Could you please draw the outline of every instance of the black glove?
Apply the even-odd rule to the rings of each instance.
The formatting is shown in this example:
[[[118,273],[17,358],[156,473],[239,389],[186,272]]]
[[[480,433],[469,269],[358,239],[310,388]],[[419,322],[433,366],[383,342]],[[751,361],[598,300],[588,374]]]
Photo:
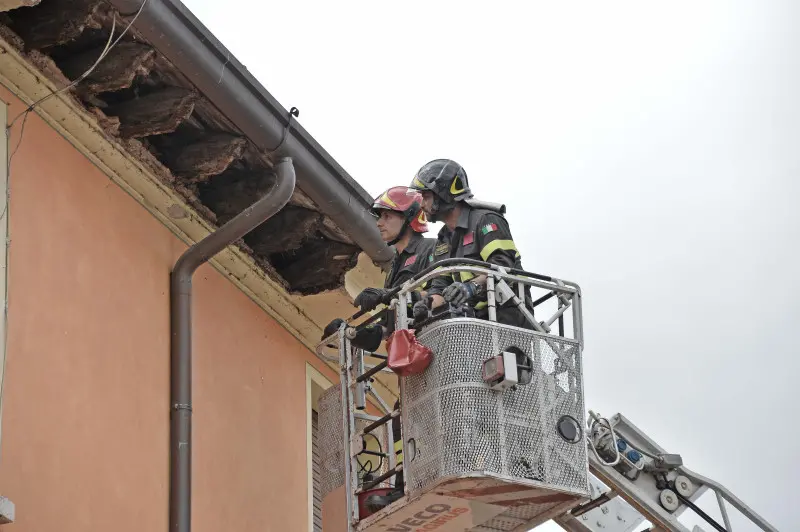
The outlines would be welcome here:
[[[473,297],[474,297],[477,292],[476,284],[472,282],[461,283],[463,282],[456,282],[446,287],[442,294],[444,300],[455,306],[460,306],[464,304]]]
[[[430,313],[429,308],[425,300],[421,300],[414,304],[412,308],[412,312],[413,318],[415,323],[420,323],[428,318]]]
[[[374,351],[378,349],[383,339],[383,328],[378,325],[371,325],[357,331],[356,336],[351,342],[352,345],[358,348],[368,351]]]
[[[336,318],[329,323],[325,328],[323,332],[322,339],[323,340],[328,337],[336,333],[341,325],[345,321],[340,318]]]
[[[385,303],[385,299],[389,295],[389,290],[377,288],[366,288],[354,299],[355,306],[360,307],[361,310],[365,312],[373,310],[381,303]]]

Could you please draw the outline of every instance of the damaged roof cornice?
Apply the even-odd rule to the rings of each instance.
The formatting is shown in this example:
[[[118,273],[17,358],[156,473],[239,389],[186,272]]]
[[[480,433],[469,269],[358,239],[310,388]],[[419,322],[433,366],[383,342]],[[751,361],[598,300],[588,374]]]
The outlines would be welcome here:
[[[142,37],[168,60],[215,106],[260,149],[269,151],[282,144],[282,149],[275,155],[288,155],[293,159],[297,172],[297,185],[363,250],[377,263],[388,264],[393,258],[391,249],[382,241],[369,210],[372,200],[363,189],[302,127],[294,122],[286,134],[289,114],[246,69],[183,4],[176,0],[147,0],[143,6],[140,0],[108,0],[122,13],[135,13],[142,8],[133,26]]]
[[[76,102],[69,92],[63,92],[48,99],[34,110],[40,117],[158,220],[187,246],[204,238],[215,229],[171,188],[160,180],[137,158],[131,155],[118,140],[106,134],[95,116],[88,112]],[[316,307],[321,297],[333,299],[333,305],[345,312],[354,312],[350,298],[343,289],[325,296],[299,297],[288,294],[284,287],[266,275],[254,259],[237,247],[230,246],[210,260],[211,265],[251,299],[313,353],[325,325],[308,314],[320,314]],[[19,52],[17,47],[0,36],[0,84],[28,105],[57,90],[56,86],[24,57]],[[368,261],[359,261],[361,267],[352,271],[349,277],[362,280],[354,282],[360,286],[373,284],[378,272],[369,270]]]
[[[208,223],[172,189],[151,173],[141,161],[131,155],[125,147],[105,133],[95,117],[76,104],[70,93],[60,93],[36,107],[35,112],[119,186],[144,207],[185,244],[190,245],[217,229]],[[211,261],[214,266],[298,338],[320,335],[321,329],[304,315],[304,311],[292,302],[282,286],[265,275],[253,259],[237,248],[229,247]],[[43,76],[4,39],[0,39],[0,83],[28,105],[57,90],[53,83]]]

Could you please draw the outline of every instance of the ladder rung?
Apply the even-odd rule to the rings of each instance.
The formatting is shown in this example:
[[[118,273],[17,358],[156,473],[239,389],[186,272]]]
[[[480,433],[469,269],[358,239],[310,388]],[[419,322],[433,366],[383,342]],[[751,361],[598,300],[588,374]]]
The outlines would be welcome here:
[[[354,417],[357,419],[371,422],[380,419],[380,417],[362,413],[358,412],[354,412]]]
[[[362,432],[364,434],[370,433],[377,428],[383,425],[398,415],[400,411],[394,410],[375,421],[364,428]]]
[[[386,453],[378,452],[365,449],[358,454],[365,454],[384,458],[388,457]]]
[[[356,378],[356,382],[360,383],[366,381],[374,375],[378,373],[382,370],[387,367],[388,363],[385,359],[384,361],[376,365],[366,372],[360,375]]]

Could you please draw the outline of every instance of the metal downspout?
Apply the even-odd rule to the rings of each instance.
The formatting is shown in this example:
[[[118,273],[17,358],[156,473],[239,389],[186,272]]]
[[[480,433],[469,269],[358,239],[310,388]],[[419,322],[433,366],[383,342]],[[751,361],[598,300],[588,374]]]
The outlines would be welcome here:
[[[274,150],[282,141],[289,113],[280,104],[179,0],[108,0],[122,14],[133,14],[142,9],[133,27],[167,59],[218,109],[257,146],[266,151]],[[294,123],[286,135],[280,152],[293,158],[296,169],[298,187],[360,247],[376,263],[385,265],[393,259],[393,252],[381,238],[369,209],[372,199],[299,124]],[[289,53],[292,43],[273,43],[273,48],[279,53]],[[232,8],[231,17],[244,16]]]
[[[171,376],[170,467],[169,531],[174,532],[191,532],[191,420],[192,352],[191,343],[192,331],[191,306],[193,274],[199,267],[232,243],[241,238],[277,213],[289,200],[295,189],[295,173],[291,158],[286,157],[279,160],[275,167],[277,175],[276,182],[267,194],[210,235],[190,247],[176,262],[170,277]]]

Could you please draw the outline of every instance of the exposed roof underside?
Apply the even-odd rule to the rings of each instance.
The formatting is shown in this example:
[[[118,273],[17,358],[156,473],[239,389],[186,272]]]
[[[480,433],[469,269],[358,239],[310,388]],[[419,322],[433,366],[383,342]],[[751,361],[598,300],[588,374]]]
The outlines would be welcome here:
[[[209,223],[221,225],[251,204],[268,190],[274,179],[271,159],[259,150],[167,60],[152,47],[132,28],[85,81],[70,90],[78,102],[96,117],[107,135],[114,138],[159,178],[184,198]],[[312,294],[342,286],[344,273],[355,265],[359,249],[341,228],[321,212],[311,199],[298,188],[289,204],[279,213],[245,238],[240,245],[269,275],[291,292]],[[60,87],[79,76],[98,59],[110,35],[115,11],[107,4],[97,0],[46,0],[37,6],[20,8],[0,14],[0,36],[16,47],[46,76]],[[128,23],[117,16],[115,35]]]

